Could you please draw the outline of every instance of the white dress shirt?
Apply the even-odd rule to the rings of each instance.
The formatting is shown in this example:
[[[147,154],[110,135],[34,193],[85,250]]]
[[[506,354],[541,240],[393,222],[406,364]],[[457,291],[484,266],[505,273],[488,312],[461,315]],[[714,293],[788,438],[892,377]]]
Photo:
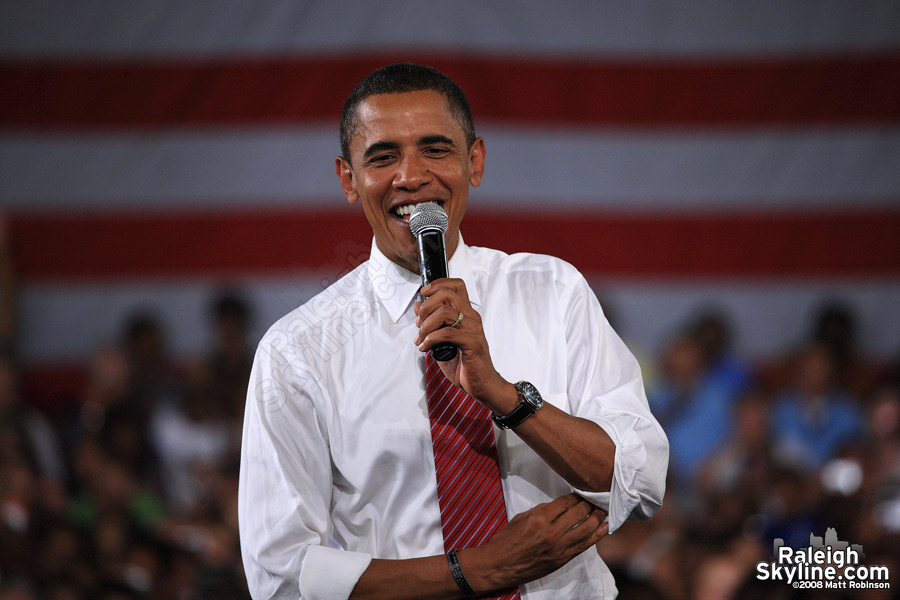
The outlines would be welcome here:
[[[254,598],[347,599],[372,558],[401,559],[444,554],[430,427],[424,379],[424,356],[413,343],[417,333],[413,305],[420,283],[419,276],[390,262],[373,244],[370,259],[273,325],[259,344],[251,376],[244,423],[239,500],[240,532],[246,576]],[[548,402],[571,414],[595,421],[617,445],[610,493],[579,493],[608,511],[611,532],[629,518],[647,519],[661,507],[668,456],[667,438],[649,411],[637,362],[606,321],[596,297],[578,271],[560,259],[534,254],[510,254],[466,245],[461,240],[449,263],[450,276],[463,279],[473,308],[480,313],[495,369],[508,381],[529,380]],[[513,432],[495,428],[503,490],[509,518],[574,490]],[[525,600],[594,599],[616,596],[612,575],[595,550],[591,548],[554,573],[520,587]]]

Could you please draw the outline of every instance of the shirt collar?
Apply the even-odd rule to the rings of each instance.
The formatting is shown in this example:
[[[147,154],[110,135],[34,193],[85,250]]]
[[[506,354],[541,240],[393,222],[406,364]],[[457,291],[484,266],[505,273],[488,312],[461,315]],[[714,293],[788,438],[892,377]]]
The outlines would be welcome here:
[[[369,275],[375,294],[384,306],[393,322],[396,323],[411,304],[421,286],[420,275],[397,265],[388,259],[378,248],[373,237],[368,267]],[[450,277],[462,279],[465,283],[470,302],[474,306],[480,305],[480,297],[471,266],[470,252],[461,235],[455,252],[448,262]]]

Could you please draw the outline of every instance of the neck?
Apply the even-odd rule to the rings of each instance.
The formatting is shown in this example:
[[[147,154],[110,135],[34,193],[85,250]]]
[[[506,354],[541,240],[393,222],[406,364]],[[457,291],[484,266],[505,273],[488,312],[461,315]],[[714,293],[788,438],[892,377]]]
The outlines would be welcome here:
[[[390,254],[376,241],[376,245],[383,255],[390,261],[400,267],[417,275],[421,275],[417,256],[411,261],[406,260],[403,256]],[[458,233],[454,236],[445,238],[445,246],[448,262],[449,262],[459,246],[460,236]]]

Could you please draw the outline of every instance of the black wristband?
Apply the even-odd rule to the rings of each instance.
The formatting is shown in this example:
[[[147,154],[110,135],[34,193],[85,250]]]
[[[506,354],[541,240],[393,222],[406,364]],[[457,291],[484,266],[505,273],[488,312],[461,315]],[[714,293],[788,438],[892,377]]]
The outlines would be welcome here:
[[[474,591],[465,578],[458,560],[457,554],[457,550],[452,550],[447,553],[447,557],[450,567],[451,572],[458,586],[463,592],[472,597],[477,597],[478,594]]]

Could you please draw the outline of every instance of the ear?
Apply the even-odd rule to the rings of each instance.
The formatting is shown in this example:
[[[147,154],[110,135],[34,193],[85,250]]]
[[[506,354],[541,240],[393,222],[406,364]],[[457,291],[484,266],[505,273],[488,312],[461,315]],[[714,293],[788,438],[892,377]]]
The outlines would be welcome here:
[[[349,204],[353,205],[358,201],[359,197],[351,164],[344,157],[337,157],[335,161],[336,167],[336,173],[339,179],[341,186],[343,192],[347,198]]]
[[[470,184],[474,187],[479,187],[483,176],[485,167],[486,151],[483,138],[477,137],[469,151],[469,157],[471,172],[469,180]]]

